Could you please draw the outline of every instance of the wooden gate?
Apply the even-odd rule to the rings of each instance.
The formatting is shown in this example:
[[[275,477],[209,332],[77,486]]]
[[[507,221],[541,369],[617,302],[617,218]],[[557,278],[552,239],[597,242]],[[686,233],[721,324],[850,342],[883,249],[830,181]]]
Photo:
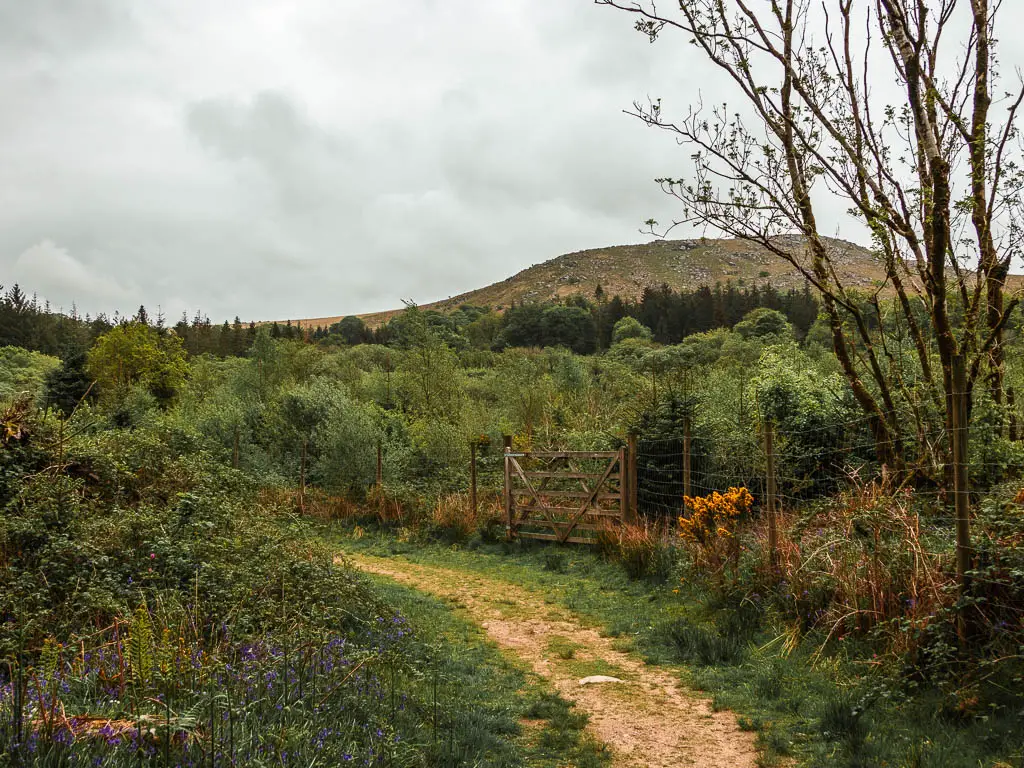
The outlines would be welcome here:
[[[517,537],[576,543],[594,543],[598,529],[620,523],[627,515],[627,475],[624,449],[603,452],[505,452],[505,508],[509,538]]]

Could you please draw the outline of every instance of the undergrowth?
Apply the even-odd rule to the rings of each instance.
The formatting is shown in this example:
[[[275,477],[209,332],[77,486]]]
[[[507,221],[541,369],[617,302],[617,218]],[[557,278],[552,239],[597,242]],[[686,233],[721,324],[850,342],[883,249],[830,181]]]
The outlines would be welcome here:
[[[535,739],[518,722],[544,690],[440,605],[393,586],[374,585],[340,561],[309,519],[295,513],[328,503],[323,497],[261,490],[243,475],[212,460],[184,434],[152,425],[145,429],[115,429],[85,409],[68,425],[24,411],[16,428],[4,431],[0,466],[0,765],[36,766],[161,764],[166,766],[233,765],[509,766],[601,765],[605,756],[584,736],[579,716],[554,718]]]

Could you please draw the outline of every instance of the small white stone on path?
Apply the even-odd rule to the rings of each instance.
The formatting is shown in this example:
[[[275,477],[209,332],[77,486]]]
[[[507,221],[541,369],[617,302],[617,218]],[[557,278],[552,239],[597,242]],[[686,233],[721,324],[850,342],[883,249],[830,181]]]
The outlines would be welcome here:
[[[597,684],[604,683],[616,683],[623,682],[622,680],[614,677],[603,675],[595,675],[593,676],[589,676],[579,680],[579,685]]]

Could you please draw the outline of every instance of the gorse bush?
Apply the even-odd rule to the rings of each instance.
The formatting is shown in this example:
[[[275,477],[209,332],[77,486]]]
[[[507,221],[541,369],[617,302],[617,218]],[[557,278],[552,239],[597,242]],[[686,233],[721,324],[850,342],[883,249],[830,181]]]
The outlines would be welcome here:
[[[735,570],[739,555],[739,543],[737,537],[737,527],[741,519],[748,514],[753,503],[753,497],[745,487],[730,487],[725,493],[713,492],[705,497],[683,497],[686,513],[678,519],[679,537],[691,547],[699,563],[706,566],[716,574],[722,569],[727,561],[732,561]]]

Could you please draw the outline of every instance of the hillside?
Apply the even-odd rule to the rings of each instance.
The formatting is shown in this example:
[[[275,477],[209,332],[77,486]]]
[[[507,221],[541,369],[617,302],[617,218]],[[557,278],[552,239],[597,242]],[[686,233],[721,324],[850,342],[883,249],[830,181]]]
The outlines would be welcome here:
[[[747,285],[770,283],[780,290],[803,287],[803,280],[793,268],[761,247],[738,239],[703,239],[687,240],[657,240],[645,244],[607,247],[568,253],[530,267],[500,282],[422,306],[441,311],[454,309],[463,304],[486,305],[500,310],[514,302],[539,301],[576,294],[592,295],[599,284],[608,296],[639,297],[645,288],[665,284],[675,289],[689,289],[730,281]],[[851,286],[867,288],[883,278],[883,272],[869,250],[849,242],[831,239],[829,243],[839,275]],[[394,309],[360,316],[373,328],[401,309]],[[327,326],[341,319],[340,315],[300,320],[302,326]],[[786,236],[783,241],[796,241]]]

